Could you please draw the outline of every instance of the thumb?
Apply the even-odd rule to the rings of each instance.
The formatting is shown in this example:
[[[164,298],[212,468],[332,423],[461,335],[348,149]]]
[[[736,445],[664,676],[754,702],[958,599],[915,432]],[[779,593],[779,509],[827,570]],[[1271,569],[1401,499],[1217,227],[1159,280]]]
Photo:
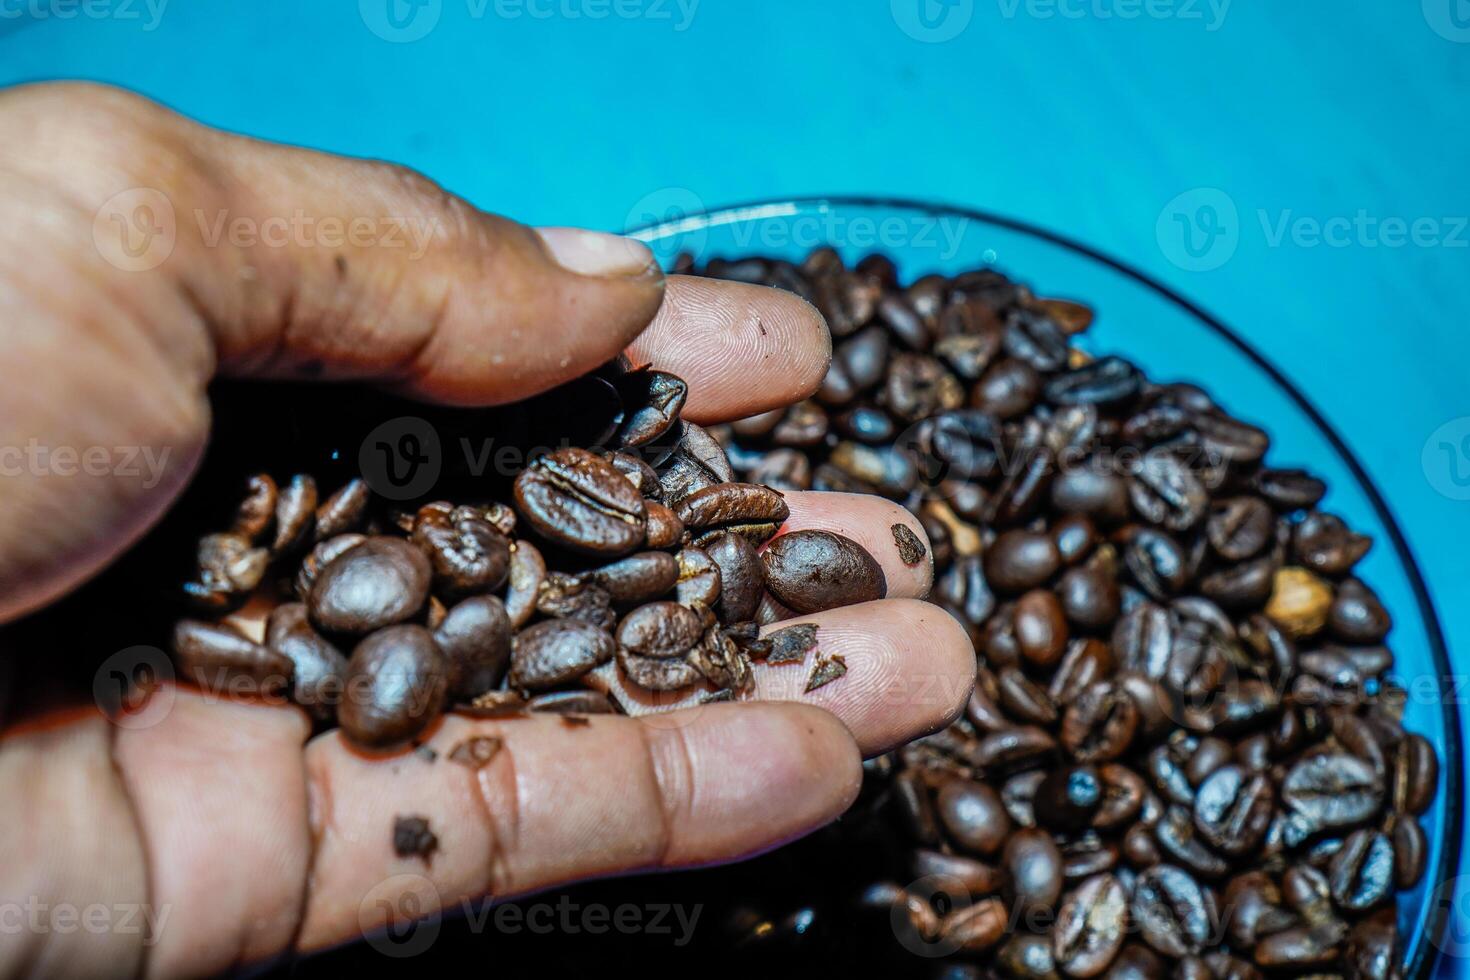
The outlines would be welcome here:
[[[201,127],[133,95],[94,86],[44,84],[0,93],[0,171],[6,178],[0,204],[0,457],[8,502],[0,517],[0,620],[39,605],[92,574],[154,522],[197,465],[208,431],[207,384],[213,375],[377,380],[430,399],[465,405],[516,401],[613,359],[654,317],[663,296],[663,277],[646,246],[622,238],[568,229],[533,230],[482,212],[406,169],[254,141]]]

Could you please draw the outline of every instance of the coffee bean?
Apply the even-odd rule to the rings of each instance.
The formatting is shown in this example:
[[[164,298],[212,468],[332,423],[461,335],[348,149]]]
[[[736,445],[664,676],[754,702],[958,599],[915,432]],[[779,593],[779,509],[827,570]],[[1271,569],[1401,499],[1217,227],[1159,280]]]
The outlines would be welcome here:
[[[1130,908],[1133,920],[1145,942],[1154,949],[1166,956],[1177,958],[1197,954],[1212,938],[1214,926],[1209,917],[1203,893],[1197,881],[1182,869],[1168,865],[1158,865],[1142,872],[1136,882]]]
[[[1348,643],[1367,645],[1378,643],[1387,635],[1392,625],[1391,617],[1376,596],[1364,586],[1355,580],[1348,580],[1341,584],[1327,611],[1327,626],[1334,635]]]
[[[510,567],[510,541],[488,522],[478,517],[462,517],[445,523],[421,523],[414,528],[412,539],[429,557],[433,568],[435,587],[448,596],[461,597],[497,590],[505,581]]]
[[[513,640],[509,685],[514,688],[533,691],[545,690],[579,678],[595,667],[612,659],[617,643],[607,631],[582,621],[567,619],[550,619],[525,628]]]
[[[1049,536],[1024,530],[1011,530],[1000,535],[984,554],[984,568],[987,581],[995,588],[1006,592],[1019,593],[1043,585],[1060,567],[1060,557],[1055,544]]]
[[[359,636],[409,619],[423,609],[433,577],[430,562],[420,550],[400,538],[375,536],[345,551],[321,569],[312,587],[307,604],[313,624],[323,631]]]
[[[673,506],[694,491],[734,480],[734,475],[729,460],[720,444],[701,427],[689,422],[681,422],[679,428],[680,438],[668,461],[662,468],[660,475],[665,504]]]
[[[1386,895],[1393,884],[1394,872],[1394,849],[1388,838],[1380,832],[1364,829],[1360,829],[1347,836],[1331,862],[1328,873],[1332,897],[1339,908],[1350,911],[1362,911],[1375,905]]]
[[[1062,612],[1068,621],[1084,630],[1101,631],[1110,628],[1120,615],[1122,599],[1116,576],[1100,569],[1082,567],[1070,569],[1063,574],[1057,585],[1056,592]]]
[[[722,591],[722,580],[720,567],[702,548],[688,547],[681,550],[676,556],[679,569],[676,591],[678,601],[689,606],[702,605],[708,608],[715,608]]]
[[[1037,788],[1033,804],[1036,820],[1040,825],[1059,832],[1077,832],[1089,826],[1104,797],[1104,784],[1097,770],[1090,766],[1066,766],[1049,771]]]
[[[1346,929],[1339,921],[1311,927],[1299,926],[1282,930],[1262,939],[1255,949],[1255,962],[1261,966],[1272,969],[1288,969],[1301,972],[1311,967],[1328,965],[1337,958]]]
[[[789,516],[789,509],[779,493],[753,484],[726,483],[693,492],[679,501],[675,512],[687,529],[703,536],[718,531],[727,531],[740,534],[758,545],[769,539]]]
[[[448,683],[448,663],[428,630],[416,625],[395,625],[378,630],[360,641],[350,657],[346,685],[347,694],[336,715],[345,735],[358,746],[373,749],[389,749],[410,741],[437,719],[444,705]]]
[[[1372,538],[1353,532],[1335,515],[1312,511],[1293,530],[1292,541],[1293,555],[1299,564],[1309,570],[1322,575],[1337,577],[1347,574],[1371,548]]]
[[[1122,358],[1108,356],[1059,374],[1044,385],[1043,392],[1045,399],[1055,405],[1088,405],[1114,407],[1125,404],[1137,396],[1142,386],[1142,376],[1136,367]]]
[[[546,617],[578,620],[611,632],[618,617],[612,608],[612,596],[588,574],[571,575],[561,572],[550,572],[542,586],[536,600],[536,611]]]
[[[700,682],[703,675],[688,661],[681,658],[662,658],[648,657],[633,653],[625,648],[619,648],[616,655],[618,665],[626,677],[635,685],[653,691],[676,691]]]
[[[1129,538],[1123,552],[1125,565],[1139,586],[1152,597],[1161,601],[1183,590],[1189,577],[1187,556],[1177,540],[1166,533],[1149,528],[1137,528]]]
[[[1013,617],[1015,635],[1021,654],[1030,665],[1045,668],[1056,664],[1067,646],[1068,632],[1062,604],[1054,592],[1043,590],[1034,590],[1025,594],[1016,602]]]
[[[627,604],[651,601],[673,589],[677,583],[679,575],[679,564],[674,556],[662,551],[651,551],[638,553],[595,570],[592,574],[593,581],[607,591],[613,602]]]
[[[618,443],[626,448],[643,446],[663,436],[677,424],[688,393],[687,385],[682,379],[665,372],[647,369],[628,373],[619,378],[617,386],[625,402],[639,406],[626,415],[617,433]]]
[[[1256,497],[1234,497],[1217,503],[1211,511],[1206,530],[1212,546],[1221,557],[1229,561],[1241,561],[1257,554],[1271,542],[1274,531],[1274,517],[1266,503]]]
[[[288,687],[293,679],[293,662],[285,654],[254,642],[232,626],[184,619],[174,626],[171,647],[174,659],[182,673],[210,692],[234,692],[240,688],[231,681],[242,680],[251,682],[241,693],[274,694]]]
[[[1354,825],[1369,819],[1382,802],[1383,786],[1370,767],[1352,756],[1340,753],[1324,753],[1303,759],[1287,772],[1281,788],[1282,801],[1313,828],[1328,828]]]
[[[683,537],[685,527],[671,509],[662,504],[652,500],[644,500],[647,524],[647,538],[646,543],[649,548],[662,550],[675,547]]]
[[[1274,794],[1269,780],[1262,776],[1251,776],[1237,766],[1226,765],[1216,769],[1200,784],[1194,803],[1195,825],[1210,846],[1228,855],[1241,856],[1254,851],[1263,839],[1274,814]]]
[[[1399,744],[1393,769],[1393,807],[1401,813],[1417,816],[1426,812],[1437,791],[1439,764],[1434,748],[1427,739],[1416,733],[1407,733]]]
[[[1105,975],[1108,980],[1163,980],[1168,975],[1163,961],[1147,946],[1135,942],[1131,942],[1124,945]],[[1236,980],[1249,980],[1242,977]]]
[[[1024,916],[1038,916],[1050,913],[1055,907],[1063,889],[1062,855],[1048,833],[1034,829],[1020,829],[1011,834],[1004,847],[1002,862],[1010,880],[1005,893],[1015,913]]]
[[[475,596],[458,603],[449,610],[443,621],[434,631],[434,640],[448,660],[451,696],[468,701],[499,684],[509,664],[513,627],[503,602],[495,596]]]
[[[1326,494],[1326,483],[1300,470],[1263,469],[1254,478],[1254,488],[1279,511],[1290,512],[1314,507]]]
[[[799,614],[807,614],[882,598],[887,590],[885,575],[877,561],[857,543],[839,534],[817,530],[803,530],[785,534],[775,540],[764,553],[767,586],[775,598]]]
[[[642,656],[663,659],[683,657],[703,638],[707,623],[698,613],[676,602],[661,601],[646,604],[632,611],[619,623],[616,635],[617,642],[631,652]]]
[[[1056,961],[1068,975],[1081,978],[1097,976],[1113,962],[1122,946],[1126,931],[1128,910],[1124,890],[1115,877],[1109,874],[1098,874],[1083,881],[1062,903],[1053,932],[1053,948]]]
[[[297,474],[278,494],[275,509],[275,535],[271,545],[272,555],[279,555],[295,551],[311,539],[315,528],[315,514],[318,504],[318,490],[314,478],[304,474]]]
[[[737,533],[718,532],[704,540],[703,549],[713,563],[719,568],[720,592],[718,602],[714,608],[721,620],[727,623],[749,622],[753,618],[766,584],[765,566],[759,553],[746,537]]]
[[[307,609],[304,603],[285,603],[273,610],[267,622],[266,643],[271,650],[288,659],[292,665],[292,700],[306,709],[316,722],[325,723],[332,721],[344,694],[348,660],[337,648],[313,629],[308,619]]]
[[[1424,831],[1418,821],[1409,817],[1403,817],[1395,823],[1392,834],[1394,888],[1405,890],[1413,888],[1422,877],[1427,861],[1428,845]]]
[[[269,474],[261,473],[248,478],[246,494],[237,508],[231,532],[253,543],[259,542],[274,521],[278,494],[278,485]]]
[[[1098,681],[1086,688],[1067,709],[1061,724],[1061,741],[1074,758],[1085,763],[1112,760],[1122,755],[1132,741],[1137,727],[1138,709],[1126,692],[1107,681]]]
[[[646,512],[642,496],[610,463],[585,450],[569,448],[536,458],[516,479],[514,489],[517,511],[543,539],[577,553],[616,557],[633,551],[646,541]]]

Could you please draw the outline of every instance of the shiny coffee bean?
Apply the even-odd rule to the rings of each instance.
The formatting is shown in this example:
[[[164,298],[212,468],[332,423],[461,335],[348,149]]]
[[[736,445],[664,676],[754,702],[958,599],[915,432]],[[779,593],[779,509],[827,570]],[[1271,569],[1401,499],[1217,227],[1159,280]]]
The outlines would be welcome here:
[[[524,626],[535,612],[536,604],[547,575],[545,560],[540,551],[528,541],[520,540],[515,543],[509,562],[508,585],[505,597],[505,608],[512,624],[517,628]]]
[[[273,651],[288,659],[292,665],[292,700],[303,707],[318,722],[330,722],[335,718],[336,710],[344,695],[348,661],[346,656],[311,626],[305,603],[284,603],[271,612],[266,629],[266,645]]]
[[[662,371],[645,370],[627,373],[618,379],[619,392],[625,403],[639,406],[625,417],[617,433],[618,444],[629,448],[643,446],[663,436],[677,424],[688,393],[688,386],[682,379]]]
[[[1069,976],[1083,978],[1098,976],[1112,963],[1122,946],[1127,928],[1128,908],[1124,890],[1115,877],[1109,874],[1098,874],[1083,881],[1062,903],[1053,932],[1053,951],[1057,963]]]
[[[1010,593],[1020,593],[1044,584],[1059,568],[1061,561],[1055,542],[1048,535],[1022,530],[1011,530],[999,535],[984,555],[984,567],[986,579],[993,588]]]
[[[307,604],[313,624],[326,632],[359,635],[410,619],[424,607],[432,579],[432,566],[422,551],[400,538],[375,536],[344,552],[321,569],[312,587]]]
[[[722,621],[728,623],[750,622],[754,615],[766,586],[765,565],[760,555],[748,539],[740,534],[721,532],[704,539],[703,550],[719,569],[721,586],[718,603],[714,608]]]
[[[789,516],[789,508],[778,492],[752,484],[725,483],[690,493],[676,504],[675,512],[687,529],[697,535],[707,535],[717,531],[726,531],[740,534],[758,545],[769,539]]]
[[[643,497],[613,465],[584,449],[568,448],[535,458],[516,479],[514,489],[517,511],[530,527],[544,539],[560,547],[583,554],[617,557],[635,550],[646,541],[646,513]]]
[[[1080,629],[1091,631],[1102,631],[1110,628],[1120,615],[1122,599],[1116,576],[1104,570],[1087,567],[1080,567],[1067,570],[1057,583],[1056,592],[1065,618]]]
[[[464,517],[447,523],[421,523],[415,527],[412,540],[427,554],[433,567],[435,588],[447,596],[461,597],[494,591],[503,584],[508,574],[510,562],[510,541],[488,522],[477,517]]]
[[[1138,877],[1131,902],[1132,918],[1145,942],[1154,949],[1168,957],[1177,958],[1197,954],[1210,941],[1214,930],[1202,890],[1198,882],[1185,870],[1167,865],[1158,865],[1142,872]]]
[[[423,732],[443,711],[448,683],[448,663],[428,630],[416,625],[398,625],[382,628],[360,641],[350,657],[346,686],[347,695],[338,709],[338,720],[346,736],[358,746],[373,749],[388,749],[402,745]]]
[[[986,784],[961,779],[955,779],[944,783],[937,796],[937,814],[949,838],[959,847],[982,856],[995,855],[1005,842],[1011,829],[1010,820],[998,795]]]
[[[675,588],[678,601],[689,606],[701,605],[710,608],[715,608],[722,591],[722,580],[720,568],[703,549],[691,546],[683,549],[677,553],[676,558],[679,568],[679,574]]]
[[[674,556],[662,551],[649,551],[635,554],[595,570],[592,574],[593,580],[604,589],[615,603],[630,604],[650,601],[672,590],[678,582],[679,564]]]
[[[173,629],[171,645],[172,654],[181,673],[207,690],[218,693],[275,694],[290,686],[294,669],[292,659],[272,648],[256,643],[228,624],[217,624],[182,619]]]
[[[1032,829],[1021,829],[1011,834],[1004,847],[1002,863],[1009,877],[1006,895],[1014,913],[1023,916],[1040,916],[1051,912],[1056,906],[1061,894],[1064,882],[1061,853],[1048,832]]]
[[[579,678],[595,667],[612,660],[617,644],[607,631],[579,620],[553,619],[534,624],[517,634],[513,642],[509,683],[512,688],[534,691],[543,691]]]
[[[450,695],[456,699],[469,700],[498,686],[506,672],[510,658],[513,627],[503,601],[497,597],[481,595],[465,599],[449,609],[444,619],[433,632],[435,641],[448,660]]]
[[[696,612],[676,602],[662,601],[645,604],[635,609],[622,619],[617,628],[616,637],[618,644],[635,654],[660,659],[683,657],[700,642],[706,629],[706,621]]]
[[[797,613],[806,614],[883,598],[887,590],[886,578],[880,565],[861,545],[841,535],[821,530],[805,530],[788,533],[778,538],[764,552],[767,586],[776,599]]]

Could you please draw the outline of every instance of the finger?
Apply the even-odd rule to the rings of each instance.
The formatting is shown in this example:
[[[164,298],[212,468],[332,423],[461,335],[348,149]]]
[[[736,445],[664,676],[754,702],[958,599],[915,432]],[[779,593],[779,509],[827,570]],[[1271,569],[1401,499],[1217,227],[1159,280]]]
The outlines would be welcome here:
[[[676,275],[668,280],[664,303],[650,326],[630,345],[629,354],[634,363],[647,363],[683,378],[691,387],[683,416],[696,423],[723,422],[786,406],[814,394],[821,383],[831,356],[831,340],[819,311],[793,293],[754,285]]]
[[[565,229],[535,231],[483,213],[405,169],[253,141],[201,127],[140,98],[96,86],[60,85],[15,89],[0,95],[0,170],[11,193],[0,204],[0,322],[7,353],[0,375],[0,464],[13,475],[0,524],[0,620],[34,608],[93,574],[154,522],[196,467],[209,426],[205,387],[216,368],[239,376],[373,379],[444,402],[486,404],[515,401],[616,357],[652,318],[663,297],[663,278],[646,246],[616,237]]]
[[[920,523],[908,510],[889,500],[873,495],[827,492],[794,492],[784,494],[791,514],[780,533],[798,530],[824,530],[843,535],[857,542],[877,560],[885,573],[888,597],[925,598],[932,584],[933,564],[926,535]],[[904,525],[924,548],[924,557],[912,564],[906,563],[901,556],[893,525]]]
[[[862,776],[857,753],[844,727],[825,712],[794,705],[711,705],[683,716],[681,724],[653,724],[616,716],[593,716],[586,726],[573,727],[550,715],[494,723],[449,716],[427,745],[438,754],[434,763],[415,753],[390,763],[357,755],[333,732],[308,747],[307,760],[318,840],[300,945],[306,951],[350,939],[383,925],[403,891],[412,891],[422,909],[456,908],[461,900],[489,894],[499,899],[586,877],[629,871],[682,867],[730,860],[778,845],[835,819],[854,799]],[[438,842],[428,859],[397,856],[392,845],[395,818],[409,813],[426,819]],[[497,737],[503,744],[486,765],[476,770],[450,761],[456,747],[474,737]]]
[[[796,623],[817,624],[817,646],[799,663],[776,665],[759,663],[754,666],[753,700],[803,703],[821,706],[843,721],[865,756],[873,756],[941,728],[957,718],[973,686],[976,660],[973,648],[963,629],[947,613],[930,603],[909,599],[866,603],[802,617],[763,629],[763,635]],[[693,707],[713,691],[708,685],[671,694],[646,691],[626,681],[615,663],[596,669],[589,682],[610,695],[631,715],[644,716]],[[837,654],[846,664],[846,673],[830,683],[807,692],[816,662]]]

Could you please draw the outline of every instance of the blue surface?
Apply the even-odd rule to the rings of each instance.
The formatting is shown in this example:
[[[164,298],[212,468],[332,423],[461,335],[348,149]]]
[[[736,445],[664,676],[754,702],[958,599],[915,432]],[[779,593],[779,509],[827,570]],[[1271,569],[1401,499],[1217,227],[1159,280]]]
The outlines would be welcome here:
[[[620,227],[708,204],[824,191],[948,199],[1022,217],[1100,248],[1179,289],[1238,330],[1289,375],[1338,427],[1385,493],[1421,562],[1459,664],[1470,658],[1470,264],[1470,5],[1464,0],[1298,0],[1282,3],[1169,0],[433,0],[345,3],[95,0],[85,10],[60,0],[0,0],[0,83],[75,76],[127,85],[208,122],[278,140],[410,163],[479,204],[533,222]],[[1470,897],[1461,892],[1459,952],[1470,956]]]

